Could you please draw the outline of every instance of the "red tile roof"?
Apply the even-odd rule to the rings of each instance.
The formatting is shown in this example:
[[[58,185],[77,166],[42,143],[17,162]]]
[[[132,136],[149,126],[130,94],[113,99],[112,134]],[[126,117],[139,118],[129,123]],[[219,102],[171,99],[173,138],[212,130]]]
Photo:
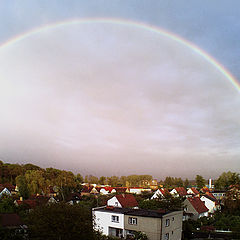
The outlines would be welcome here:
[[[204,186],[201,190],[203,193],[210,192],[209,188],[205,187]]]
[[[115,196],[118,200],[123,208],[128,207],[134,207],[138,206],[138,204],[135,198],[132,194],[120,194]]]
[[[191,189],[194,194],[198,195],[199,193],[197,189],[193,187]]]
[[[194,197],[192,198],[188,198],[189,201],[197,212],[200,214],[201,213],[208,212],[209,209],[205,206],[204,202],[202,201],[201,200],[199,197]]]
[[[170,191],[169,193],[168,189],[164,188],[159,189],[160,191],[164,196],[169,195],[170,195]]]
[[[179,195],[182,196],[182,197],[187,195],[187,192],[185,188],[183,187],[177,187],[175,188]]]
[[[212,193],[207,192],[204,196],[218,204],[218,200],[216,199]]]
[[[18,206],[23,205],[28,205],[31,209],[36,207],[38,204],[39,203],[35,200],[32,200],[28,199],[26,200],[22,200],[24,201],[18,200],[16,200],[16,201],[18,205]]]
[[[17,227],[21,225],[23,225],[23,223],[20,218],[18,214],[12,213],[8,214],[0,214],[0,225],[4,227]]]

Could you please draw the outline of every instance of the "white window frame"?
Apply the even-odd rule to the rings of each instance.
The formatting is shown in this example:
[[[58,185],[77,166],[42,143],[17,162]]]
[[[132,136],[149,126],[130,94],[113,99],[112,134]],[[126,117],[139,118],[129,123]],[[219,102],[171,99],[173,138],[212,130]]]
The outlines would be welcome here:
[[[170,225],[170,219],[166,219],[165,223],[165,227],[171,226]]]
[[[169,233],[166,233],[164,236],[164,240],[169,240]]]
[[[128,218],[128,223],[131,225],[137,225],[137,218],[131,217]]]
[[[111,217],[111,221],[117,223],[119,223],[119,216],[113,215]]]

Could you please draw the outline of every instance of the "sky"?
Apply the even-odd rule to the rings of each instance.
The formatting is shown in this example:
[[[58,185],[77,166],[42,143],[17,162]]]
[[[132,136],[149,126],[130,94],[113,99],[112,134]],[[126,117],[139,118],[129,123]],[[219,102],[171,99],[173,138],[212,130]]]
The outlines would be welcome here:
[[[110,176],[114,175],[149,174],[159,179],[171,176],[193,179],[198,173],[206,178],[216,178],[224,171],[240,172],[240,146],[240,72],[239,68],[240,58],[240,2],[236,0],[174,0],[170,1],[156,0],[117,0],[75,1],[71,0],[45,1],[14,1],[0,0],[0,159],[5,162],[22,164],[30,162],[43,167],[53,167],[72,171],[75,173]],[[214,59],[236,78],[235,87],[228,76],[209,59]],[[197,51],[191,44],[205,52]],[[66,24],[55,24],[62,22]]]

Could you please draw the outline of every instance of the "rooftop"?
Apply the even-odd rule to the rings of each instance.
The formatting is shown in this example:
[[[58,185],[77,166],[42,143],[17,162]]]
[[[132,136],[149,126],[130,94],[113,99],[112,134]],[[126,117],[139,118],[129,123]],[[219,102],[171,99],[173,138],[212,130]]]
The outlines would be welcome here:
[[[103,206],[105,207],[96,208],[92,210],[96,211],[107,212],[121,213],[125,215],[139,216],[144,217],[162,218],[165,215],[174,211],[155,210],[139,209],[120,208],[117,207]]]

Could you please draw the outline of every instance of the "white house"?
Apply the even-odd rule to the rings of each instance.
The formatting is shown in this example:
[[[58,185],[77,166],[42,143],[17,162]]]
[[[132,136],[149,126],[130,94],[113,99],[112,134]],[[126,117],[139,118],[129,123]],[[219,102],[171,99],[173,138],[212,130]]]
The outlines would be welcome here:
[[[97,231],[99,231],[103,234],[107,236],[125,237],[124,236],[124,215],[122,212],[121,208],[107,207],[101,207],[97,208],[94,208],[92,212],[93,212],[94,229]]]
[[[184,216],[183,220],[187,220],[190,218],[194,220],[196,220],[199,218],[206,216],[208,216],[208,210],[209,210],[205,205],[203,201],[198,197],[193,197],[191,198],[186,198],[184,202]]]
[[[168,190],[163,188],[162,188],[160,189],[159,189],[156,191],[155,192],[151,198],[152,199],[163,198],[167,195],[170,194]]]
[[[2,195],[6,195],[11,196],[11,192],[6,188],[4,188],[0,193],[0,198]]]
[[[101,196],[102,195],[105,195],[109,194],[109,190],[108,192],[105,188],[101,188],[100,191]]]
[[[188,188],[187,193],[187,194],[191,195],[198,196],[199,194],[198,190],[196,188],[192,187],[193,188]]]
[[[141,209],[117,208],[107,206],[109,207],[104,207],[96,208],[92,209],[93,215],[94,225],[94,229],[101,231],[105,235],[125,238],[129,235],[131,236],[135,235],[136,231],[144,232],[147,236],[149,240],[158,240],[160,239],[165,240],[169,239],[173,240],[177,240],[181,239],[182,231],[182,223],[183,211],[173,211],[163,212],[151,210]]]
[[[203,201],[205,205],[209,210],[208,212],[210,213],[214,213],[216,210],[220,208],[220,206],[216,198],[213,196],[206,194],[200,197],[201,201]]]
[[[120,207],[118,208],[129,207],[137,207],[138,205],[138,204],[135,198],[132,194],[120,194],[118,195],[117,195],[111,198],[107,201],[107,206]]]

